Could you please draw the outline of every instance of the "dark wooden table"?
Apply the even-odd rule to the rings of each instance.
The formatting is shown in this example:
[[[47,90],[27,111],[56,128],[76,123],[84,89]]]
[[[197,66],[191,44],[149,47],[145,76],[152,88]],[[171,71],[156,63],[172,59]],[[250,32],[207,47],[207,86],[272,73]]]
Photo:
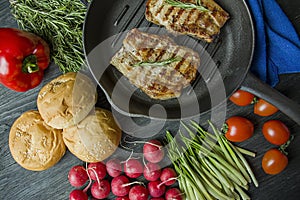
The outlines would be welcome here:
[[[250,185],[249,195],[254,199],[269,200],[279,200],[283,199],[294,200],[300,199],[300,137],[298,137],[300,130],[300,126],[295,123],[283,114],[279,112],[270,117],[260,117],[253,114],[253,106],[249,106],[241,108],[234,105],[228,101],[228,108],[227,116],[240,115],[245,117],[253,121],[255,125],[255,135],[248,141],[240,145],[258,153],[255,159],[246,157],[253,168],[260,185],[257,189]],[[11,125],[22,113],[30,109],[37,109],[36,104],[37,95],[41,87],[62,73],[57,68],[53,63],[45,73],[45,77],[42,83],[36,88],[25,93],[17,93],[0,86],[0,200],[19,200],[24,199],[37,200],[44,199],[51,200],[68,199],[69,192],[73,189],[68,182],[67,175],[70,168],[75,165],[82,164],[82,162],[68,152],[66,154],[58,164],[48,170],[40,172],[35,172],[26,170],[19,166],[11,156],[8,145],[8,138]],[[285,171],[278,175],[274,176],[267,175],[262,171],[261,164],[261,160],[263,155],[269,148],[274,147],[264,140],[261,131],[262,124],[269,119],[278,119],[283,121],[290,129],[291,133],[295,135],[295,138],[288,149],[289,153],[289,164]],[[280,75],[280,82],[275,88],[288,97],[300,104],[300,74]],[[299,33],[300,31],[300,9],[299,2],[292,0],[280,0],[279,3],[290,18]],[[10,13],[8,0],[0,0],[0,27],[17,27],[16,23]],[[108,107],[110,105],[100,103],[99,106]],[[170,122],[168,126],[173,126]]]

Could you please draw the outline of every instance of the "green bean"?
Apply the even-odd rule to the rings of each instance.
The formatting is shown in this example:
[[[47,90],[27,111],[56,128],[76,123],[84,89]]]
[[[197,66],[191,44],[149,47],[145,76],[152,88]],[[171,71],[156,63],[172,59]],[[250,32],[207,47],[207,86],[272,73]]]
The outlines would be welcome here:
[[[252,156],[250,157],[254,157],[257,155],[255,153],[247,150],[243,148],[239,147],[236,146],[236,149],[241,153],[245,155]]]
[[[250,200],[250,197],[244,192],[240,186],[235,184],[235,188],[239,193],[239,194],[242,198],[244,200]]]
[[[222,183],[223,185],[224,183],[225,187],[227,187],[231,189],[232,191],[234,187],[233,185],[228,179],[228,178],[223,175],[216,167],[205,158],[203,160],[209,167],[217,176]]]
[[[242,174],[233,167],[229,165],[223,165],[222,163],[218,162],[214,159],[210,157],[211,158],[209,158],[211,162],[215,165],[215,167],[222,169],[228,176],[230,178],[237,183],[239,183],[245,185],[248,183],[246,179],[244,178]]]
[[[212,196],[208,193],[206,188],[204,186],[201,180],[197,175],[190,167],[189,165],[185,165],[181,168],[183,168],[183,170],[187,170],[185,172],[190,175],[196,184],[195,184],[203,194],[208,200],[213,200]]]
[[[251,180],[251,179],[249,175],[245,169],[242,165],[240,159],[236,157],[236,153],[230,146],[225,140],[224,142],[225,138],[221,137],[220,139],[222,144],[223,143],[225,147],[226,147],[233,159],[236,164],[236,165],[245,178],[250,184]]]
[[[257,180],[251,168],[246,160],[243,156],[235,147],[235,146],[230,143],[228,143],[236,152],[240,159],[241,159],[249,174],[252,179],[253,182],[256,187],[258,187],[258,185],[259,185]]]
[[[214,126],[212,126],[211,122],[208,123],[211,125],[214,132],[217,138],[219,144],[228,162],[233,166],[237,168],[236,164],[231,157],[230,153],[229,153],[225,147],[223,142],[222,141],[221,137],[219,133]]]

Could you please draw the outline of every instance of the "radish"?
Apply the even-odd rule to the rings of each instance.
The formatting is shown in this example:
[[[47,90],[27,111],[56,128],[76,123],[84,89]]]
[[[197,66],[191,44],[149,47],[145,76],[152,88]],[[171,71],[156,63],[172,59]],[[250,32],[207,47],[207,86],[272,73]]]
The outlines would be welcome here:
[[[166,186],[160,181],[152,181],[148,183],[148,187],[149,193],[152,197],[160,197],[165,194],[166,188]]]
[[[87,170],[92,180],[97,181],[97,177],[100,180],[104,179],[106,175],[106,167],[104,163],[100,162],[95,162],[97,163],[90,163],[87,168]]]
[[[80,187],[84,185],[88,180],[89,178],[87,172],[83,166],[79,165],[78,165],[71,168],[68,175],[68,179],[71,185],[75,187]]]
[[[126,176],[122,175],[113,178],[111,182],[112,193],[117,196],[119,197],[123,197],[127,195],[128,195],[129,192],[131,188],[130,186],[134,184],[144,184],[141,182],[136,181],[132,182],[129,182],[129,180]]]
[[[146,142],[143,147],[143,154],[146,160],[150,161],[148,162],[156,163],[160,162],[164,157],[164,152],[161,145],[160,141],[156,140],[151,140],[147,142]]]
[[[150,198],[150,200],[165,200],[165,198],[161,197],[153,197],[155,198]]]
[[[143,186],[139,185],[136,185],[132,187],[129,192],[129,199],[132,200],[147,200],[149,196],[149,192],[147,188]]]
[[[167,191],[165,194],[165,199],[168,200],[183,200],[182,194],[183,195],[179,189],[177,188],[172,188],[168,190]]]
[[[98,199],[102,199],[106,198],[109,194],[111,189],[110,186],[110,184],[108,180],[107,180],[104,179],[99,182],[94,182],[91,188],[91,193],[93,197]]]
[[[70,193],[69,198],[69,200],[88,200],[88,195],[84,192],[81,190],[74,190]]]
[[[177,174],[173,168],[167,167],[168,168],[164,168],[161,173],[160,180],[167,186],[169,186],[175,183],[177,179]]]
[[[151,181],[155,181],[159,179],[161,175],[161,167],[156,163],[152,163],[150,162],[145,165],[143,174],[146,180]]]
[[[132,159],[127,160],[124,165],[124,171],[126,175],[130,178],[136,178],[142,175],[143,171],[143,166],[139,160],[134,159],[130,158]]]
[[[128,195],[130,189],[130,185],[128,185],[129,181],[129,180],[126,176],[122,175],[113,178],[111,182],[111,186],[112,192],[114,195],[121,197]]]
[[[120,160],[119,160],[115,158],[113,158],[106,162],[106,169],[108,174],[112,177],[116,177],[120,175],[122,171],[122,166]]]

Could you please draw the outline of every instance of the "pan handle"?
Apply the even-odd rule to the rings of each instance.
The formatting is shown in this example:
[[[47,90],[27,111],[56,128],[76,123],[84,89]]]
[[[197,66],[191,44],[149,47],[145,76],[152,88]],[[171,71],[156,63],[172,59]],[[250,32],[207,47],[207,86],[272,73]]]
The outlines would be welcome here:
[[[300,105],[295,102],[282,94],[262,81],[250,72],[248,72],[241,86],[241,89],[249,92],[267,101],[275,106],[283,113],[300,125]]]

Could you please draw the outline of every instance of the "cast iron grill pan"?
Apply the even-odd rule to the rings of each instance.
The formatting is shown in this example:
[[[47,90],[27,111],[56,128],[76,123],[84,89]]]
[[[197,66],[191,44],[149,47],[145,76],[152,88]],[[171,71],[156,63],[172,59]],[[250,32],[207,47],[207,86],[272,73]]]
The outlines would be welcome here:
[[[92,73],[96,71],[101,67],[105,67],[106,70],[99,80],[99,84],[106,94],[110,103],[120,111],[131,116],[148,116],[149,109],[156,104],[162,105],[167,112],[167,119],[175,119],[191,117],[199,114],[189,100],[190,87],[183,92],[182,98],[187,98],[179,104],[178,99],[162,100],[164,101],[152,99],[125,80],[123,84],[123,94],[118,98],[112,98],[112,93],[117,82],[122,78],[122,74],[112,65],[106,66],[98,63],[103,63],[103,56],[96,56],[102,54],[101,50],[97,51],[97,45],[110,38],[111,53],[106,52],[107,62],[108,64],[111,57],[121,46],[127,31],[136,28],[150,32],[158,26],[146,20],[145,15],[146,0],[128,1],[130,0],[116,0],[112,1],[92,1],[89,7],[85,22],[84,33],[84,43],[85,51],[90,69]],[[217,66],[218,71],[221,75],[224,82],[226,96],[229,96],[241,83],[245,77],[250,65],[253,53],[254,41],[253,26],[248,8],[243,1],[229,0],[219,1],[215,1],[230,14],[230,18],[222,28],[219,36],[211,44],[188,36],[178,36],[170,35],[178,44],[187,46],[199,52],[201,60],[200,70],[210,70],[206,72],[212,75],[217,72],[210,69],[209,65],[213,64]],[[207,85],[209,82],[203,80],[198,73],[197,79],[192,84],[193,91],[196,93],[201,114],[211,110],[211,100]],[[126,93],[133,93],[130,100],[130,106],[128,110],[125,100]],[[168,34],[168,32],[163,28],[156,34]],[[180,111],[183,108],[189,111],[183,115]],[[159,118],[161,117],[159,113],[149,117]],[[220,99],[220,104],[226,99]]]

